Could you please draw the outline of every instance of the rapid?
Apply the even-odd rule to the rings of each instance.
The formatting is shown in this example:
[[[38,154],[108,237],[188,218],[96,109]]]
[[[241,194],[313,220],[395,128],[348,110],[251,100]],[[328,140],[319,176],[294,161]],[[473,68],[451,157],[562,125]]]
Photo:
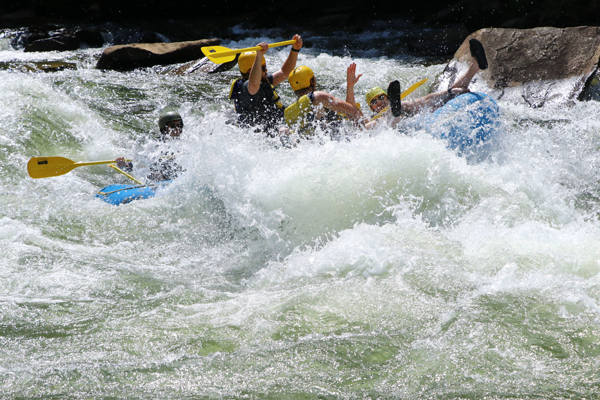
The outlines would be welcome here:
[[[502,124],[492,157],[472,163],[423,131],[402,134],[385,127],[370,133],[354,130],[348,140],[305,140],[293,148],[282,148],[277,141],[230,124],[236,115],[228,96],[231,81],[240,75],[235,68],[224,73],[174,76],[164,66],[124,73],[94,69],[102,48],[60,53],[23,53],[0,41],[0,77],[0,394],[2,398],[110,399],[139,398],[176,399],[267,398],[271,399],[454,398],[593,398],[600,390],[600,158],[600,103],[592,100],[535,107],[498,100]],[[63,176],[34,180],[27,175],[26,162],[34,156],[63,156],[78,162],[128,157],[143,167],[157,156],[146,143],[156,134],[159,111],[168,107],[178,110],[185,122],[181,141],[168,145],[179,152],[185,174],[153,198],[115,207],[93,197],[105,185],[131,182],[106,166],[80,167]],[[430,80],[411,96],[426,95],[447,62],[403,56],[389,58],[372,50],[337,49],[336,39],[314,38],[314,46],[301,50],[298,63],[314,69],[319,88],[345,99],[346,66],[355,61],[362,76],[355,88],[357,100],[366,111],[364,92],[398,78],[404,88],[423,78]],[[49,61],[71,62],[76,67],[54,72],[32,72],[14,65]],[[290,39],[276,35],[224,42],[223,46],[238,48]],[[270,49],[266,58],[271,71],[283,64],[289,49]],[[286,105],[295,98],[286,82],[277,90]]]

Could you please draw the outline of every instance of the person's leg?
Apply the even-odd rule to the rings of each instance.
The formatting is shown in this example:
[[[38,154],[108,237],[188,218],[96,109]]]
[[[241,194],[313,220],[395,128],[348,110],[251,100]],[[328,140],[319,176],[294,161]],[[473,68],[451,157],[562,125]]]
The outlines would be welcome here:
[[[388,97],[393,117],[408,116],[413,116],[427,109],[432,111],[442,106],[451,98],[452,94],[448,91],[436,92],[420,98],[418,99],[401,102],[401,91],[399,81],[392,81],[388,87]]]
[[[482,69],[487,69],[487,61],[483,47],[480,42],[475,39],[471,39],[469,43],[471,52],[471,62],[467,71],[446,91],[436,92],[415,100],[403,102],[401,106],[402,113],[408,116],[415,115],[425,110],[434,111],[441,107],[453,98],[461,94],[468,93],[469,91],[468,87],[475,75]],[[398,105],[400,104],[399,95],[398,97]]]
[[[483,45],[476,39],[470,39],[469,43],[471,58],[471,62],[467,71],[449,88],[449,92],[455,92],[451,89],[467,89],[472,79],[480,70],[487,69],[488,64]]]
[[[471,57],[471,63],[467,71],[451,86],[448,90],[461,88],[462,89],[467,89],[470,83],[473,78],[480,70],[478,63],[475,57]]]

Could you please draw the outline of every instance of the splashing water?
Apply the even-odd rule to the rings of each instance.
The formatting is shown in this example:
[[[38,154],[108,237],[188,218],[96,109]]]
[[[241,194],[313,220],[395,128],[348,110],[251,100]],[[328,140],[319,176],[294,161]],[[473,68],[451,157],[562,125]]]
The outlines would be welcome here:
[[[0,393],[7,398],[454,398],[592,398],[600,389],[597,371],[600,363],[600,192],[598,188],[599,104],[593,101],[533,108],[500,100],[502,127],[493,159],[472,164],[421,129],[405,135],[384,127],[369,135],[358,131],[350,141],[306,141],[289,150],[275,146],[262,136],[227,123],[235,117],[227,92],[236,70],[216,75],[170,76],[153,69],[123,73],[93,70],[99,49],[47,54],[24,53],[0,47],[0,61],[35,62],[53,58],[77,64],[77,68],[50,74],[0,70],[0,173]],[[184,175],[154,198],[114,207],[93,197],[98,188],[127,179],[104,166],[83,167],[61,177],[32,180],[24,167],[31,156],[64,156],[77,161],[133,157],[143,178],[144,168],[156,155],[145,144],[155,135],[158,112],[166,106],[176,106],[186,122],[181,141],[168,146],[181,153]],[[317,46],[301,52],[298,65],[309,65],[317,75],[319,88],[345,98],[345,68],[354,60],[364,75],[354,90],[365,111],[364,92],[398,78],[405,87],[425,77],[433,81],[445,66],[374,56],[327,55]],[[277,68],[285,61],[287,50],[269,51],[267,63]],[[295,97],[285,83],[278,91],[286,105]],[[249,47],[265,38],[254,38],[227,46]],[[413,96],[425,95],[429,87],[421,87]]]

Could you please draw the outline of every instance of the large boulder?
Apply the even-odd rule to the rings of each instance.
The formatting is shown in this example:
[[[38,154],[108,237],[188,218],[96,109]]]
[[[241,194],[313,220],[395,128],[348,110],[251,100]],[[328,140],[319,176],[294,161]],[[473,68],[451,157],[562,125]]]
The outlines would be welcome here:
[[[488,69],[477,74],[469,89],[487,93],[498,99],[524,103],[537,107],[550,103],[561,103],[578,99],[595,74],[600,60],[600,27],[554,28],[544,27],[526,30],[491,28],[477,31],[468,36],[438,79],[435,90],[444,90],[466,70],[470,59],[470,54],[468,41],[472,38],[478,39],[484,46],[489,65]]]
[[[182,63],[198,59],[204,57],[201,48],[207,46],[216,46],[221,43],[221,39],[204,39],[195,41],[168,43],[143,43],[113,46],[106,48],[97,63],[96,68],[123,71],[132,70],[138,68],[150,67],[156,65],[164,65]]]

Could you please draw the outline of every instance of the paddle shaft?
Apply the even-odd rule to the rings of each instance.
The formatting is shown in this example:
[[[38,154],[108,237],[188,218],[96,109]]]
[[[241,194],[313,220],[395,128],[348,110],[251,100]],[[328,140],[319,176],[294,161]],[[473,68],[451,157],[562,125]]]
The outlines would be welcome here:
[[[262,49],[259,45],[254,47],[239,49],[237,49],[220,52],[211,53],[209,57],[216,58],[229,56],[244,52],[257,51]],[[278,47],[293,44],[297,42],[294,40],[289,40],[287,41],[279,42],[277,43],[269,44],[269,48]]]
[[[106,161],[102,161],[84,162],[76,162],[73,164],[73,168],[82,166],[86,166],[97,165],[114,163],[114,160],[104,160]]]
[[[144,185],[144,183],[135,178],[131,175],[122,170],[112,163],[111,163],[107,166],[111,168],[112,168],[140,185]]]

